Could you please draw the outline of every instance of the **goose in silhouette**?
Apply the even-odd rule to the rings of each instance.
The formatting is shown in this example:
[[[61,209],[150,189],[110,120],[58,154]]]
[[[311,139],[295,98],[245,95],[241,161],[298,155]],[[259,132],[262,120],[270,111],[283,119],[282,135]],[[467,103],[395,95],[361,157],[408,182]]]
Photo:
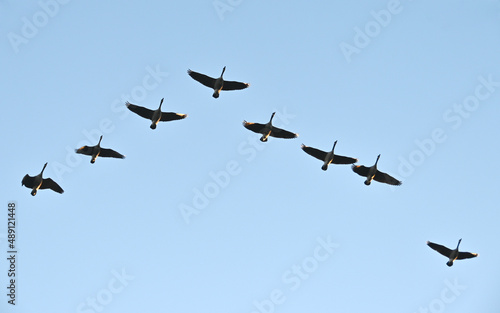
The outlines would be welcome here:
[[[152,121],[150,128],[154,130],[156,127],[159,121],[170,121],[182,119],[186,118],[188,114],[184,114],[169,112],[161,112],[161,108],[164,98],[162,98],[158,109],[152,110],[126,102],[126,105],[129,110],[135,113],[144,118],[148,119]]]
[[[269,122],[266,124],[255,123],[251,123],[243,120],[243,126],[248,129],[256,133],[262,134],[262,137],[259,139],[263,142],[267,142],[269,136],[278,138],[282,138],[289,139],[298,137],[298,134],[287,131],[273,126],[272,124],[272,120],[276,112],[273,112]]]
[[[250,86],[250,84],[241,82],[231,81],[227,81],[223,79],[223,75],[225,71],[226,67],[224,66],[220,77],[216,79],[200,73],[188,69],[188,74],[195,80],[208,87],[214,89],[213,97],[218,98],[221,90],[239,90],[244,89]]]
[[[125,158],[125,156],[111,149],[101,148],[100,145],[103,136],[101,134],[98,144],[95,146],[83,146],[75,151],[77,153],[91,156],[91,160],[90,163],[95,163],[95,161],[98,156],[103,157],[121,158]]]
[[[42,175],[48,163],[45,163],[41,172],[37,175],[32,177],[27,174],[24,177],[22,181],[22,185],[32,189],[31,193],[32,197],[36,195],[39,189],[50,189],[54,191],[62,194],[64,192],[62,188],[55,182],[50,178],[43,179]]]
[[[461,242],[462,238],[458,242],[457,247],[453,250],[441,245],[427,241],[427,245],[434,250],[438,252],[442,255],[448,258],[449,258],[449,260],[446,264],[450,267],[452,266],[454,261],[457,260],[472,258],[476,257],[480,254],[475,253],[465,252],[459,252],[459,246]]]
[[[374,165],[370,167],[353,165],[352,170],[356,173],[361,176],[366,177],[365,185],[370,185],[372,180],[378,181],[379,182],[397,186],[402,184],[402,182],[385,173],[382,172],[377,169],[377,164],[381,155],[379,154]]]
[[[331,151],[327,152],[311,147],[307,146],[303,144],[301,146],[302,150],[308,154],[324,162],[321,169],[325,171],[328,169],[328,165],[332,163],[335,164],[349,164],[356,163],[358,160],[355,158],[347,157],[334,154],[334,150],[337,143],[335,140],[333,147]]]

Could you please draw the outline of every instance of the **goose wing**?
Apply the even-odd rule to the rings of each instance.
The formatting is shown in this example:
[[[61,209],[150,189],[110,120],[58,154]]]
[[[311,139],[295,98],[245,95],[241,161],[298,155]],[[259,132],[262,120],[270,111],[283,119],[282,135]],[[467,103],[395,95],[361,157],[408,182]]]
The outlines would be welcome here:
[[[298,134],[290,132],[291,131],[284,130],[273,126],[270,135],[270,136],[278,138],[290,139],[298,137]]]
[[[344,156],[336,155],[334,154],[333,160],[332,163],[337,164],[350,164],[358,162],[358,159]]]
[[[126,105],[129,110],[135,113],[144,118],[148,119],[152,119],[154,112],[154,111],[149,109],[126,102]]]
[[[458,255],[457,259],[465,259],[477,257],[478,255],[477,253],[463,252],[459,252]]]
[[[225,91],[232,90],[239,90],[244,89],[250,86],[250,84],[241,82],[231,81],[224,81],[222,90],[227,90]]]
[[[215,82],[217,80],[213,78],[203,74],[190,70],[188,70],[188,74],[195,80],[206,86],[210,88],[214,88]]]
[[[62,194],[64,191],[57,183],[50,178],[45,178],[47,179],[43,179],[40,189],[50,189],[54,191]]]
[[[398,186],[402,184],[402,182],[387,174],[379,171],[377,169],[376,175],[375,173],[374,180],[375,180],[379,182],[386,183],[392,185]]]
[[[259,133],[260,133],[265,126],[265,124],[256,123],[246,122],[248,121],[243,121],[243,126],[248,129],[254,132]]]
[[[322,161],[324,161],[326,157],[327,153],[327,152],[311,147],[302,144],[301,147],[303,151],[312,156]]]
[[[361,165],[353,165],[352,168],[352,170],[356,173],[361,176],[367,177],[367,176],[369,172],[369,167],[368,167]]]
[[[162,115],[160,121],[170,121],[183,119],[187,117],[187,114],[183,114],[170,112],[162,112]]]
[[[449,257],[452,251],[448,248],[444,246],[434,243],[427,241],[427,245],[434,250],[438,252],[442,255],[448,257]]]
[[[75,150],[76,153],[87,155],[92,155],[94,146],[83,146],[78,149]]]
[[[35,184],[34,181],[35,181],[35,177],[29,176],[27,173],[22,180],[22,186],[25,186],[29,188],[33,188]]]
[[[121,159],[125,158],[125,156],[111,149],[101,148],[99,155],[100,157],[104,157],[121,158]]]

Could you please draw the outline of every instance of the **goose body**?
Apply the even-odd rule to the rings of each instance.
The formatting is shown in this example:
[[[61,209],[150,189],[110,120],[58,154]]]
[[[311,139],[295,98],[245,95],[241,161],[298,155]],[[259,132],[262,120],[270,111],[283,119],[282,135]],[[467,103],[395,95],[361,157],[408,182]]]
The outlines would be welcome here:
[[[370,167],[353,165],[352,170],[356,173],[361,176],[366,177],[365,185],[370,185],[373,180],[384,183],[397,186],[402,184],[402,182],[387,174],[378,170],[377,168],[377,164],[381,155],[379,154],[374,165]]]
[[[233,81],[227,81],[222,78],[226,68],[225,65],[219,78],[213,78],[209,76],[190,70],[188,70],[188,74],[195,80],[208,87],[214,89],[213,97],[218,98],[221,90],[239,90],[244,89],[250,86],[250,84],[241,82]]]
[[[45,163],[41,172],[37,175],[32,177],[27,174],[24,177],[22,181],[22,185],[32,189],[31,193],[32,197],[36,195],[39,189],[50,189],[54,191],[62,194],[64,191],[59,185],[50,178],[43,179],[43,173],[48,163]]]
[[[76,153],[87,155],[91,156],[91,160],[90,163],[95,163],[95,161],[98,156],[103,157],[121,158],[125,158],[125,156],[111,149],[104,148],[100,147],[100,144],[103,136],[100,136],[100,138],[98,144],[94,146],[82,146],[81,148],[77,149],[76,148]]]
[[[444,246],[434,243],[427,241],[427,245],[434,250],[438,252],[449,259],[447,263],[446,264],[450,267],[452,266],[454,261],[457,260],[472,258],[476,257],[479,255],[476,253],[464,252],[460,252],[459,250],[459,246],[461,242],[462,239],[459,239],[457,246],[454,250],[452,250]]]
[[[182,119],[186,118],[188,114],[183,114],[171,112],[161,112],[161,108],[164,98],[162,98],[158,109],[154,110],[149,109],[126,102],[126,105],[129,110],[144,118],[148,119],[152,122],[150,126],[151,129],[156,129],[157,125],[160,121],[170,121]]]
[[[262,137],[259,139],[263,142],[267,142],[269,136],[280,138],[289,139],[298,137],[298,134],[285,130],[276,127],[272,125],[272,120],[276,112],[274,112],[271,117],[268,123],[264,124],[256,123],[251,123],[243,120],[243,126],[248,129],[256,133],[262,134]]]
[[[358,161],[356,158],[347,157],[334,154],[334,150],[337,143],[335,140],[332,150],[328,152],[304,145],[303,143],[301,146],[302,150],[308,154],[324,162],[321,169],[325,171],[328,169],[328,165],[333,163],[334,164],[352,164]]]

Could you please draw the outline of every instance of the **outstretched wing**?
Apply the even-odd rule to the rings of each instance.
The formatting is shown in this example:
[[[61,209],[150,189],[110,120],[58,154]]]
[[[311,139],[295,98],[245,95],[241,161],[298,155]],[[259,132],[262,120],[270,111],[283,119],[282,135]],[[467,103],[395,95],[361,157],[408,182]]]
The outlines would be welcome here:
[[[246,122],[248,121],[243,121],[243,126],[248,129],[254,132],[259,133],[260,133],[265,126],[265,124],[256,123]]]
[[[148,119],[152,119],[154,112],[154,111],[149,109],[126,102],[126,105],[129,110],[135,113],[144,118]]]
[[[356,173],[361,176],[367,177],[369,171],[369,167],[368,167],[361,165],[353,165],[352,168],[352,170]]]
[[[34,183],[35,177],[32,177],[26,174],[22,180],[22,185],[27,187],[29,188],[33,188],[35,184]]]
[[[278,138],[290,139],[298,137],[298,134],[290,132],[291,131],[284,130],[273,126],[270,135],[270,136]]]
[[[326,157],[327,153],[327,152],[311,147],[302,144],[301,147],[303,151],[312,156],[322,161],[324,161]]]
[[[160,121],[170,121],[183,119],[187,117],[187,114],[183,114],[170,112],[162,112],[161,118]]]
[[[217,80],[213,78],[203,74],[190,70],[188,70],[188,74],[195,80],[206,86],[210,88],[214,88],[215,82]]]
[[[50,178],[45,178],[47,179],[43,179],[40,189],[50,189],[54,191],[62,194],[64,191],[59,185]]]
[[[457,259],[465,259],[477,257],[478,255],[477,253],[463,252],[459,252],[458,255]]]
[[[427,245],[434,250],[438,252],[442,255],[448,257],[449,257],[452,251],[448,248],[444,246],[434,243],[427,241]]]
[[[333,160],[332,163],[337,164],[350,164],[358,162],[358,159],[344,156],[336,155],[334,154]]]
[[[386,183],[392,185],[398,186],[402,184],[402,182],[387,174],[379,171],[377,169],[376,175],[375,173],[374,180],[375,180],[379,182]]]
[[[102,157],[123,158],[121,159],[125,158],[125,156],[111,149],[101,148],[99,156]]]
[[[75,150],[76,153],[87,155],[92,155],[94,146],[83,146],[80,148]]]
[[[222,90],[227,90],[225,91],[234,90],[239,90],[244,89],[250,86],[250,84],[241,82],[231,81],[224,81]]]

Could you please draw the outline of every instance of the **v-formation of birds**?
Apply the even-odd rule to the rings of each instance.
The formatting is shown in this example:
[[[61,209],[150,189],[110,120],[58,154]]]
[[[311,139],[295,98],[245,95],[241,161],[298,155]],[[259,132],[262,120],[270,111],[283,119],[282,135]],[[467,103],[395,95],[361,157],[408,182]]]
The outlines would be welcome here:
[[[251,84],[235,81],[229,81],[222,79],[226,68],[225,66],[219,78],[214,78],[188,69],[188,75],[205,86],[214,90],[212,97],[219,98],[221,91],[240,90],[247,88]],[[171,112],[163,112],[161,109],[164,99],[162,97],[159,107],[155,110],[150,109],[127,102],[125,104],[129,110],[146,119],[151,121],[150,128],[154,130],[160,121],[164,122],[178,120],[186,118],[188,114],[183,114]],[[288,139],[297,138],[298,134],[273,126],[272,121],[275,115],[275,111],[271,116],[270,120],[266,124],[243,121],[243,126],[249,130],[262,135],[260,139],[263,142],[267,142],[269,137]],[[321,169],[327,171],[329,164],[353,164],[358,162],[358,159],[335,154],[334,152],[337,142],[336,140],[333,145],[332,150],[327,152],[302,144],[301,148],[306,153],[323,162]],[[397,186],[403,183],[388,174],[378,170],[377,165],[380,157],[380,153],[376,159],[375,164],[369,167],[361,165],[352,165],[352,170],[360,176],[366,177],[364,185],[370,185],[373,180],[379,182]],[[33,176],[25,175],[22,181],[22,185],[32,189],[31,194],[34,197],[39,189],[49,189],[62,194],[64,191],[59,185],[50,178],[43,178],[42,176],[47,164],[46,162],[42,170],[39,175]],[[76,153],[91,156],[90,163],[94,163],[97,157],[125,158],[125,156],[111,149],[100,147],[103,136],[101,136],[96,146],[84,146],[75,150]],[[428,241],[427,244],[433,249],[450,259],[446,264],[451,267],[456,259],[457,260],[476,257],[479,254],[467,252],[459,252],[458,247],[462,239],[460,239],[456,249],[452,250],[446,247]]]

